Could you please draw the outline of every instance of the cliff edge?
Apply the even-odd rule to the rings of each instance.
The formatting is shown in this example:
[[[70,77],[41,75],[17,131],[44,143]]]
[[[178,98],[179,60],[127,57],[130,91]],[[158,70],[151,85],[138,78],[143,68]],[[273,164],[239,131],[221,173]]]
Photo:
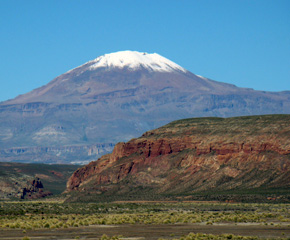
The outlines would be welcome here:
[[[75,171],[67,183],[67,193],[75,191],[111,195],[134,193],[163,194],[181,194],[189,195],[197,192],[265,188],[290,188],[290,115],[265,115],[259,116],[224,118],[195,118],[176,121],[155,130],[146,132],[140,137],[125,143],[118,143],[111,154],[106,155]]]

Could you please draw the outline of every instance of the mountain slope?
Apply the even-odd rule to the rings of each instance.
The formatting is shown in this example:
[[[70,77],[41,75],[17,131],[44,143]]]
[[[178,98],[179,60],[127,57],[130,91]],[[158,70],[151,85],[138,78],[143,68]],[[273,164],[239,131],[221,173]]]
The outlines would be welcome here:
[[[140,137],[125,143],[118,143],[115,147],[113,153],[106,155],[74,172],[67,184],[67,192],[77,192],[96,193],[106,196],[118,196],[140,194],[150,195],[163,194],[190,195],[197,192],[212,192],[229,190],[254,189],[274,189],[283,188],[289,190],[290,184],[290,115],[267,115],[261,116],[226,118],[196,118],[176,121],[155,130],[147,132]]]
[[[38,194],[38,187],[36,183],[41,182],[42,188],[44,187],[44,191],[48,191],[54,194],[58,194],[65,190],[66,182],[73,172],[77,169],[77,165],[51,165],[37,164],[15,163],[6,163],[0,162],[0,200],[17,198],[20,199],[25,193],[29,194],[31,190],[36,190],[33,197],[41,196],[45,197],[45,192],[41,192],[41,194]]]
[[[76,158],[81,161],[91,161],[102,154],[110,151],[115,143],[139,136],[145,131],[155,128],[174,120],[192,117],[219,116],[224,117],[244,115],[282,113],[290,113],[290,92],[281,92],[277,93],[257,91],[251,89],[239,88],[233,85],[214,81],[194,74],[169,60],[157,54],[151,54],[128,51],[124,51],[101,56],[61,75],[44,86],[5,102],[0,103],[0,158],[4,161],[18,160],[23,161],[36,161],[57,162],[74,162],[75,160],[73,156],[77,149],[81,149]],[[33,153],[35,147],[38,147],[37,154]]]

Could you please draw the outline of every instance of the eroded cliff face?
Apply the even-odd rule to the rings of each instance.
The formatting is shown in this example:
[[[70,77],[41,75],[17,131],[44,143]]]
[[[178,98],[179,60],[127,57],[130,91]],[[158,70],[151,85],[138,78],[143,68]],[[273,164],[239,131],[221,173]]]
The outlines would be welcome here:
[[[262,187],[268,188],[283,187],[290,187],[290,115],[269,115],[265,116],[242,117],[225,119],[221,118],[204,118],[180,120],[169,124],[153,131],[147,132],[140,137],[125,143],[120,143],[115,146],[112,154],[108,154],[93,162],[77,170],[70,178],[67,184],[67,192],[74,191],[82,191],[104,193],[121,194],[136,190],[137,188],[146,189],[155,193],[190,193],[207,190],[219,190],[244,189]]]

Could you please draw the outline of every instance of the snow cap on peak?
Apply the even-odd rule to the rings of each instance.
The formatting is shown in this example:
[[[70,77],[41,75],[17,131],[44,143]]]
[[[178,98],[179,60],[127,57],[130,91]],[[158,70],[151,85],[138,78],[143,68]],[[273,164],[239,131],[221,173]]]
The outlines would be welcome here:
[[[130,51],[122,51],[103,55],[91,61],[92,65],[88,68],[91,70],[102,67],[109,68],[122,68],[126,67],[133,70],[137,69],[141,67],[145,68],[151,71],[167,72],[178,71],[186,72],[186,70],[180,66],[156,53],[150,54],[144,52]]]

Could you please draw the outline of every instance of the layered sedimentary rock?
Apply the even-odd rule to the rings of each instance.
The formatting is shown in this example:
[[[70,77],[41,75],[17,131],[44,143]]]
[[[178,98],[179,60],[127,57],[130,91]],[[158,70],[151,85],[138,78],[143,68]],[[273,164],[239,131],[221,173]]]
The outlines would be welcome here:
[[[180,194],[211,190],[211,191],[259,188],[290,188],[290,115],[267,115],[261,116],[226,118],[205,118],[187,119],[173,122],[163,127],[145,133],[140,138],[134,139],[126,143],[118,143],[111,154],[106,155],[95,161],[77,170],[69,179],[66,192],[75,191],[104,193],[109,194],[122,194],[134,191],[148,191],[153,193]]]

